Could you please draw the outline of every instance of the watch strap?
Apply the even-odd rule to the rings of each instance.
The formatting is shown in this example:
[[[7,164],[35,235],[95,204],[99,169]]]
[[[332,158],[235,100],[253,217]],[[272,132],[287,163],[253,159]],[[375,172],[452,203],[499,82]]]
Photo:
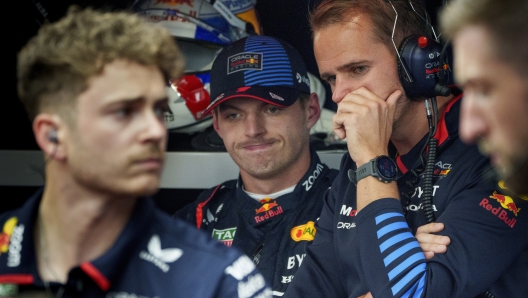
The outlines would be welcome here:
[[[347,173],[348,177],[350,182],[354,183],[356,186],[357,184],[356,171],[352,169],[349,169]]]
[[[377,174],[374,169],[376,161],[376,157],[368,162],[361,166],[357,168],[356,173],[356,183],[360,181],[362,179],[369,176],[373,176],[377,177]]]

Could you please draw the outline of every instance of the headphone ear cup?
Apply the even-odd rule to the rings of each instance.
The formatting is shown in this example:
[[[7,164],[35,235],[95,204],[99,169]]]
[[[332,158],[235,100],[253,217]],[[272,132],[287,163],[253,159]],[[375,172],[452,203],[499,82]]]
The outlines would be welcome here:
[[[408,94],[408,90],[411,91],[413,83],[410,80],[410,79],[414,80],[413,78],[413,74],[409,71],[407,76],[404,69],[406,67],[408,71],[408,65],[409,57],[404,57],[404,52],[406,53],[408,52],[407,47],[409,42],[413,39],[414,35],[413,35],[404,39],[401,44],[399,50],[400,59],[397,59],[398,71],[399,76],[402,86],[403,87],[406,94]],[[409,79],[408,74],[411,78]],[[406,65],[401,65],[404,64]]]
[[[399,64],[399,73],[401,82],[407,96],[412,100],[422,100],[427,98],[431,98],[437,95],[435,89],[438,82],[438,72],[443,71],[443,65],[440,61],[440,57],[442,50],[442,45],[436,41],[419,35],[412,35],[404,39],[400,48],[400,56],[402,61],[405,65],[413,81],[412,84],[402,72],[402,68]]]
[[[48,131],[47,136],[48,140],[53,143],[57,144],[59,143],[58,139],[57,130],[55,129],[51,129],[53,130]]]

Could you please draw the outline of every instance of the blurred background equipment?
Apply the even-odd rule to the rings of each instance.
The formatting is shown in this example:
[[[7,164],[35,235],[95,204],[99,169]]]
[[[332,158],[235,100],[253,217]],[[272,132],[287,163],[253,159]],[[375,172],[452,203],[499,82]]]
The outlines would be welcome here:
[[[343,142],[334,136],[332,132],[328,133],[328,124],[335,108],[328,85],[321,83],[314,55],[311,35],[308,19],[309,12],[322,0],[217,0],[211,5],[212,0],[67,0],[20,0],[7,2],[8,11],[24,12],[8,22],[14,29],[7,32],[6,44],[8,49],[7,64],[3,69],[7,74],[7,93],[0,114],[0,126],[5,127],[0,145],[0,164],[9,177],[17,176],[4,161],[17,163],[18,159],[12,160],[12,154],[24,156],[40,150],[35,141],[30,122],[16,93],[16,54],[25,43],[35,34],[43,23],[56,21],[64,15],[68,7],[73,4],[84,7],[108,10],[134,10],[152,16],[169,15],[175,19],[180,18],[180,24],[176,25],[183,32],[174,34],[188,62],[186,74],[198,78],[185,78],[185,82],[171,82],[167,86],[171,99],[171,108],[174,120],[170,121],[171,114],[167,115],[167,124],[169,132],[168,147],[169,155],[173,154],[185,160],[189,154],[205,155],[211,151],[225,151],[222,141],[212,127],[210,117],[202,122],[197,119],[201,105],[197,103],[195,109],[182,98],[181,93],[199,102],[209,93],[208,78],[209,65],[224,46],[244,34],[263,34],[285,40],[298,50],[306,64],[308,72],[312,73],[318,80],[311,80],[312,89],[319,94],[322,108],[321,119],[312,132],[312,143],[317,150],[331,150]],[[204,184],[203,189],[166,186],[155,196],[156,203],[170,214],[194,198],[204,189],[210,186]],[[21,186],[17,184],[3,183],[0,178],[0,189],[3,193],[11,195],[9,200],[3,200],[0,211],[7,210],[21,205],[39,186]],[[426,7],[431,16],[432,24],[436,27],[437,12],[445,0],[420,0]],[[180,8],[179,13],[153,11],[158,6],[160,10]],[[21,172],[31,175],[35,173],[20,166],[12,165]],[[178,165],[183,168],[187,167],[194,168],[193,162],[183,165],[178,161]],[[227,6],[231,7],[223,15],[217,10]],[[216,158],[215,168],[226,166]],[[177,24],[177,21],[158,20],[162,23]],[[318,89],[318,85],[323,87],[326,93]],[[28,158],[20,158],[20,165]],[[184,22],[186,28],[179,27]],[[221,153],[229,161],[227,154]],[[171,168],[171,160],[166,168]],[[206,29],[217,28],[211,32]],[[198,160],[205,159],[201,155]],[[205,25],[200,27],[196,23]],[[217,182],[210,181],[211,185]]]
[[[166,114],[165,121],[169,132],[191,134],[205,131],[213,123],[210,115],[204,117],[203,112],[210,101],[209,73],[212,63],[221,49],[234,41],[251,34],[258,34],[262,31],[257,14],[254,8],[255,1],[249,0],[240,1],[184,0],[141,0],[133,3],[132,10],[151,22],[156,23],[166,28],[175,38],[185,58],[186,63],[185,74],[182,78],[171,80],[167,87],[170,111]]]

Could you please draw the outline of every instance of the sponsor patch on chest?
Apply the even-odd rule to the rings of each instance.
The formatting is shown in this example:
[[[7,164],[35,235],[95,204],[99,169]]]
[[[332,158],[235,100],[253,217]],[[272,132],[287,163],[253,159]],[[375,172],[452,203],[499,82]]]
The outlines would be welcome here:
[[[235,227],[231,227],[233,228],[221,229],[213,229],[212,233],[212,237],[217,240],[222,242],[225,245],[230,247],[231,246],[235,236],[237,228]]]

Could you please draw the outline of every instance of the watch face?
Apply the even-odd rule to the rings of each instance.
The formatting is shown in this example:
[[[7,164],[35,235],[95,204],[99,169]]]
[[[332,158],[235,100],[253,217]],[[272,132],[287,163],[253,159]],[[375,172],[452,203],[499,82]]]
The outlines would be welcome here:
[[[377,160],[377,163],[379,174],[388,179],[393,179],[396,177],[397,173],[397,169],[394,163],[389,157],[383,156]]]

